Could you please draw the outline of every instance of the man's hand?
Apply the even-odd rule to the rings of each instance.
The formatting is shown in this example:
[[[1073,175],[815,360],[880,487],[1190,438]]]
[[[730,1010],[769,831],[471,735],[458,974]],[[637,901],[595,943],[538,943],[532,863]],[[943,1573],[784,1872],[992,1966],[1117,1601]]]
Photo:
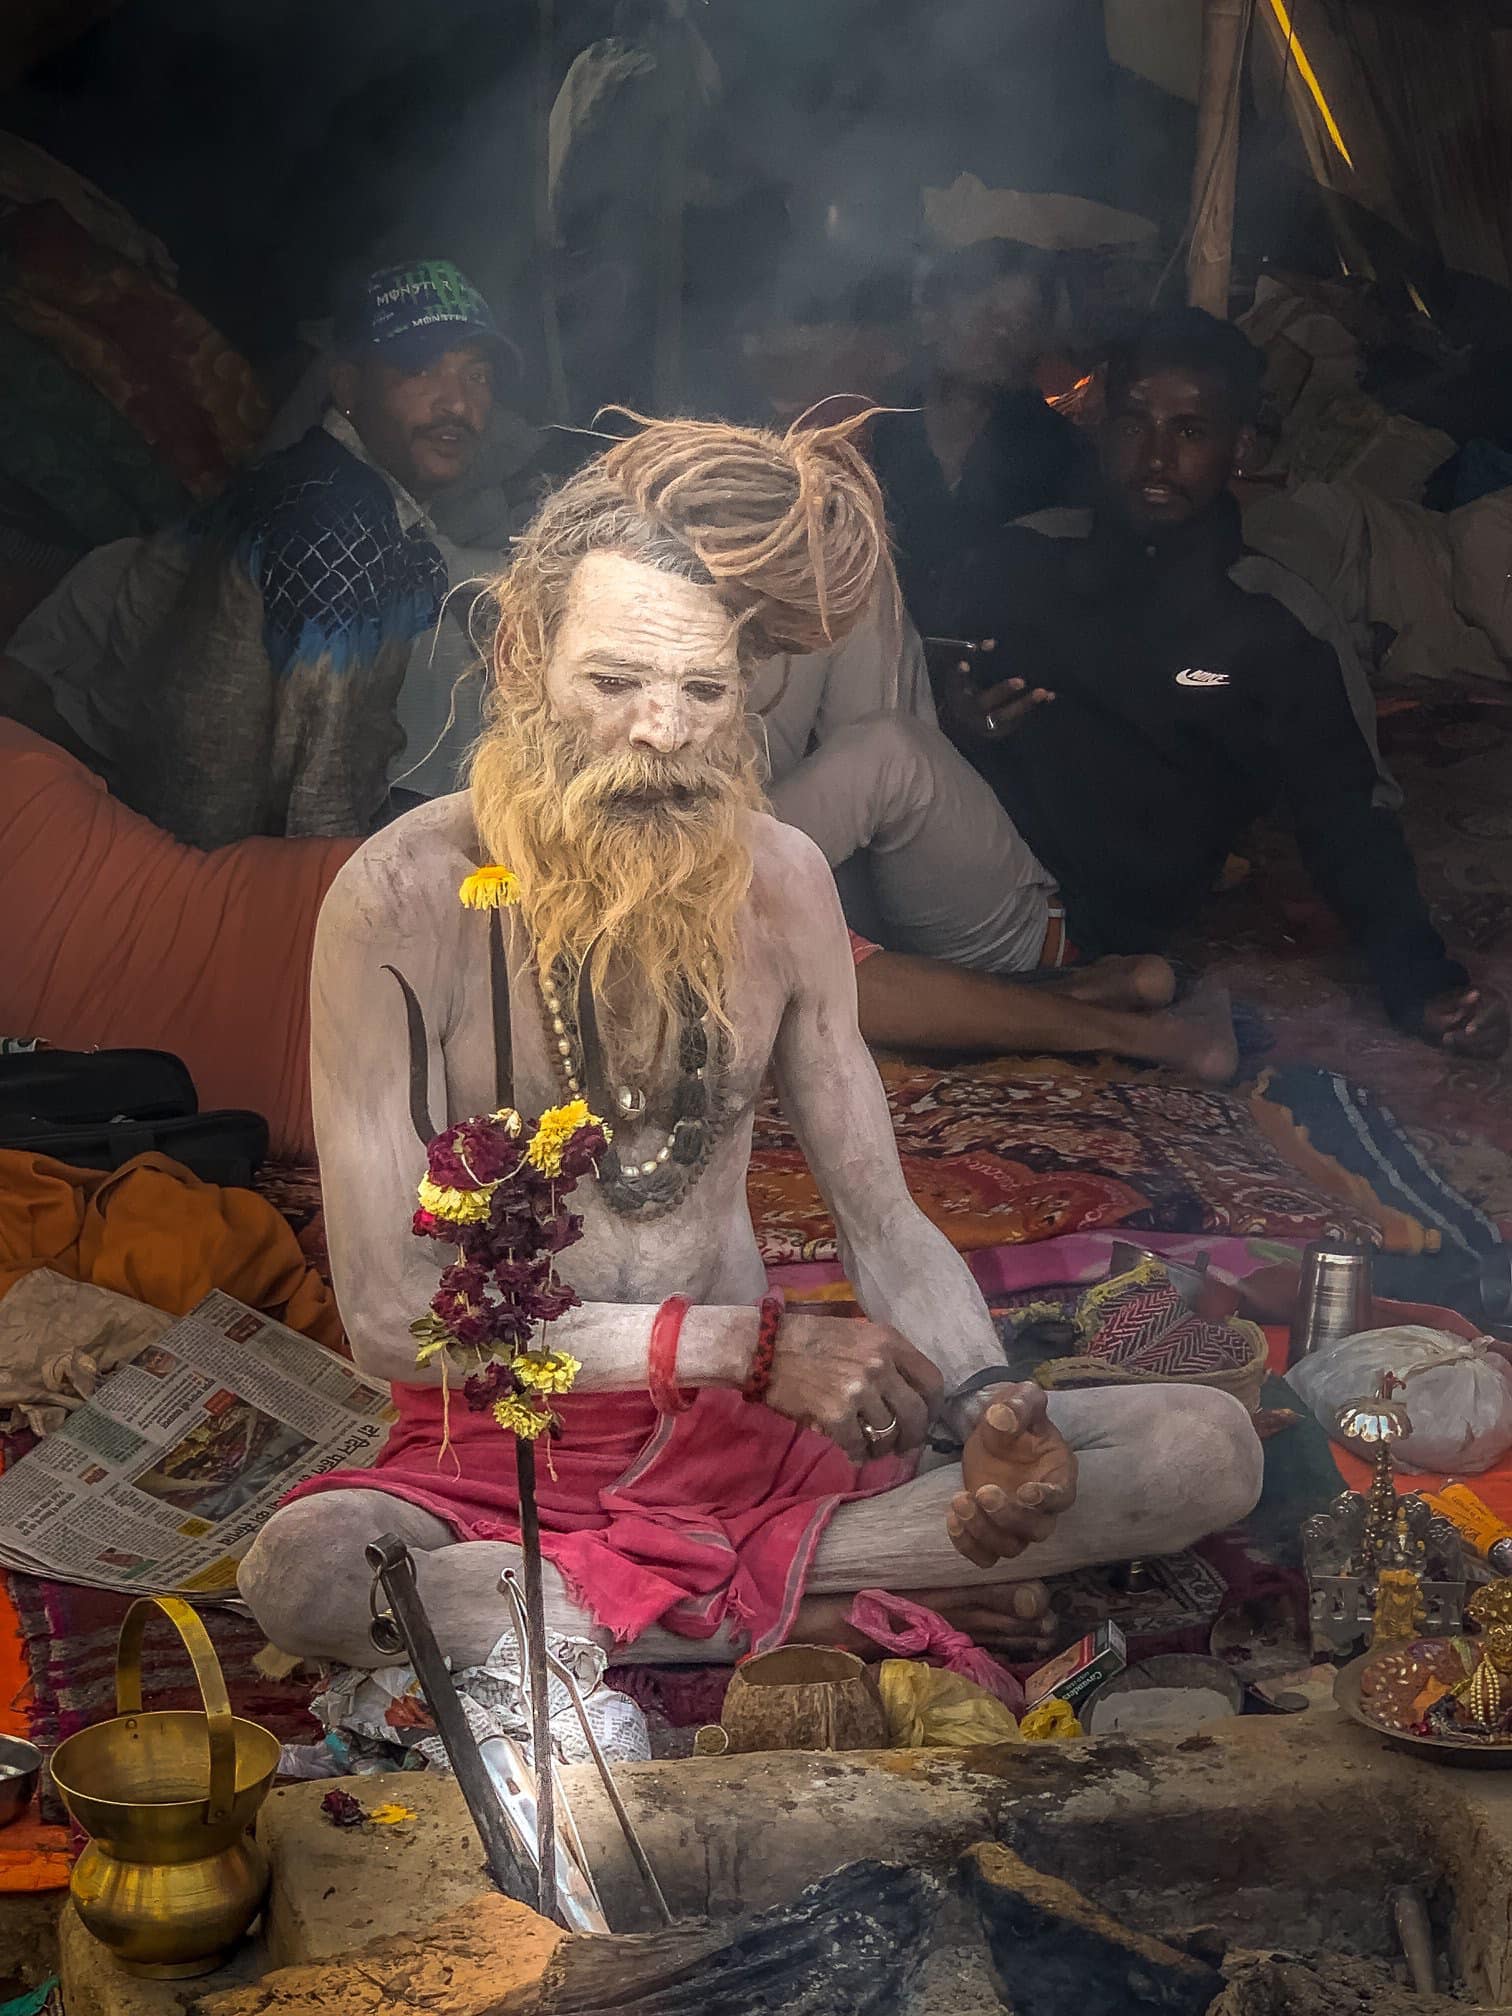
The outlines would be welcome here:
[[[977,683],[977,665],[981,655],[995,651],[996,639],[989,639],[962,647],[965,655],[958,655],[945,666],[943,683],[947,716],[960,732],[974,740],[999,741],[1014,733],[1037,707],[1054,701],[1054,691],[1041,687],[1028,688],[1024,680],[1014,676],[982,689]]]
[[[1502,996],[1490,987],[1471,987],[1433,997],[1423,1008],[1419,1032],[1425,1040],[1460,1055],[1483,1059],[1498,1058],[1507,1046],[1509,1031],[1508,1007]]]
[[[856,1462],[920,1448],[926,1439],[931,1409],[944,1385],[936,1366],[889,1327],[862,1320],[795,1313],[784,1315],[778,1330],[772,1377],[765,1403],[789,1418],[827,1434]]]
[[[1028,688],[1022,679],[1013,677],[982,690],[972,686],[963,702],[968,733],[987,741],[1000,741],[1014,733],[1037,708],[1054,700],[1054,691],[1040,687]]]
[[[952,1499],[946,1528],[956,1550],[979,1569],[1019,1556],[1027,1547],[1048,1537],[1056,1517],[1075,1501],[1077,1468],[1074,1454],[1049,1421],[1045,1391],[1029,1382],[999,1389],[967,1441],[962,1459],[964,1489]]]

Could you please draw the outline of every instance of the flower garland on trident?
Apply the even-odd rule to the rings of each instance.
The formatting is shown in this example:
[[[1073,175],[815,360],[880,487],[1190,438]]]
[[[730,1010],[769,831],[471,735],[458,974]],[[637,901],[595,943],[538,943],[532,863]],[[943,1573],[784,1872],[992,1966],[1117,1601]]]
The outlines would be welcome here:
[[[608,1133],[581,1098],[543,1113],[533,1130],[511,1109],[469,1119],[431,1140],[413,1232],[456,1247],[457,1258],[444,1268],[427,1312],[411,1325],[421,1365],[440,1357],[467,1367],[462,1390],[469,1408],[491,1412],[499,1427],[530,1442],[555,1425],[549,1397],[570,1391],[581,1366],[569,1352],[547,1348],[546,1328],[581,1299],[555,1272],[556,1257],[581,1238],[582,1219],[565,1207],[580,1177],[593,1171],[608,1142]]]
[[[462,1389],[469,1408],[490,1412],[501,1428],[528,1443],[557,1425],[549,1398],[570,1391],[581,1365],[570,1353],[547,1348],[547,1326],[580,1302],[576,1292],[556,1276],[556,1257],[582,1237],[582,1218],[565,1207],[579,1179],[595,1171],[611,1133],[580,1097],[543,1113],[532,1129],[512,1108],[476,1117],[449,1128],[431,1141],[412,1225],[414,1234],[456,1247],[457,1258],[444,1268],[427,1312],[411,1325],[421,1365],[439,1357],[467,1368]],[[486,867],[467,877],[458,894],[466,907],[500,908],[518,902],[518,881],[506,868]]]

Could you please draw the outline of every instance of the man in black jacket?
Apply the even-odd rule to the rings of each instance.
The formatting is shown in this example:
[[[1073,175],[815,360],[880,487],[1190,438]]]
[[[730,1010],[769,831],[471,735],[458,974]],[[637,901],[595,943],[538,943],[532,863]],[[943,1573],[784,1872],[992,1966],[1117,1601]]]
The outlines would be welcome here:
[[[1348,644],[1313,591],[1273,563],[1246,552],[1229,483],[1249,449],[1262,360],[1240,331],[1195,309],[1156,316],[1110,364],[1100,500],[1093,513],[1059,513],[1007,529],[964,566],[960,597],[968,636],[992,640],[992,653],[949,670],[942,695],[952,734],[992,787],[1027,846],[1059,888],[1067,937],[1082,956],[1153,950],[1192,917],[1250,823],[1284,801],[1311,874],[1366,956],[1388,1012],[1402,1027],[1464,1055],[1497,1056],[1508,1039],[1507,1007],[1450,958],[1427,912],[1395,810],[1400,796],[1376,755],[1370,694]]]

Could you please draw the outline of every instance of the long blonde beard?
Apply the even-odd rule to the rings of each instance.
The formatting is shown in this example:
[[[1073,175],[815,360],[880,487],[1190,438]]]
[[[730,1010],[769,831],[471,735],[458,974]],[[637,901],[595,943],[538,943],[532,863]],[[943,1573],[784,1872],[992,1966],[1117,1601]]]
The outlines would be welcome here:
[[[692,988],[728,1039],[734,1034],[728,1004],[737,955],[737,920],[753,874],[746,819],[762,802],[754,744],[744,721],[698,757],[661,757],[635,752],[596,757],[577,733],[554,720],[542,699],[511,713],[497,710],[473,757],[470,787],[475,821],[488,858],[513,870],[521,882],[521,908],[543,977],[560,958],[574,974],[588,961],[608,1063],[617,1077],[646,1080]]]

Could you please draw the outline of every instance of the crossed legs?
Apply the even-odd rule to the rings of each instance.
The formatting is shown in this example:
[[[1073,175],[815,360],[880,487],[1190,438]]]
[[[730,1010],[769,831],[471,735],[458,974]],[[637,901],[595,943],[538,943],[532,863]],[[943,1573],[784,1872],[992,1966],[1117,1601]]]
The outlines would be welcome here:
[[[1017,1651],[1040,1636],[1041,1578],[1103,1562],[1173,1553],[1242,1519],[1260,1496],[1261,1448],[1245,1410],[1228,1396],[1197,1388],[1166,1386],[1065,1393],[1051,1399],[1051,1417],[1078,1455],[1078,1501],[1058,1520],[1052,1536],[1017,1559],[977,1571],[953,1549],[945,1527],[950,1499],[960,1487],[960,1466],[945,1464],[879,1497],[839,1507],[817,1550],[795,1634],[835,1642],[854,1591],[875,1586],[919,1596],[988,1645]],[[285,1651],[361,1667],[382,1663],[368,1636],[370,1573],[362,1550],[381,1532],[396,1532],[415,1552],[418,1589],[442,1648],[458,1665],[481,1661],[505,1629],[508,1615],[497,1585],[504,1568],[520,1566],[519,1549],[504,1542],[456,1542],[445,1523],[383,1492],[358,1488],[311,1496],[275,1514],[241,1566],[240,1589],[269,1637]],[[656,1627],[617,1655],[641,1663],[736,1659],[745,1647],[728,1638],[693,1643]],[[608,1642],[547,1563],[544,1598],[550,1628]]]

